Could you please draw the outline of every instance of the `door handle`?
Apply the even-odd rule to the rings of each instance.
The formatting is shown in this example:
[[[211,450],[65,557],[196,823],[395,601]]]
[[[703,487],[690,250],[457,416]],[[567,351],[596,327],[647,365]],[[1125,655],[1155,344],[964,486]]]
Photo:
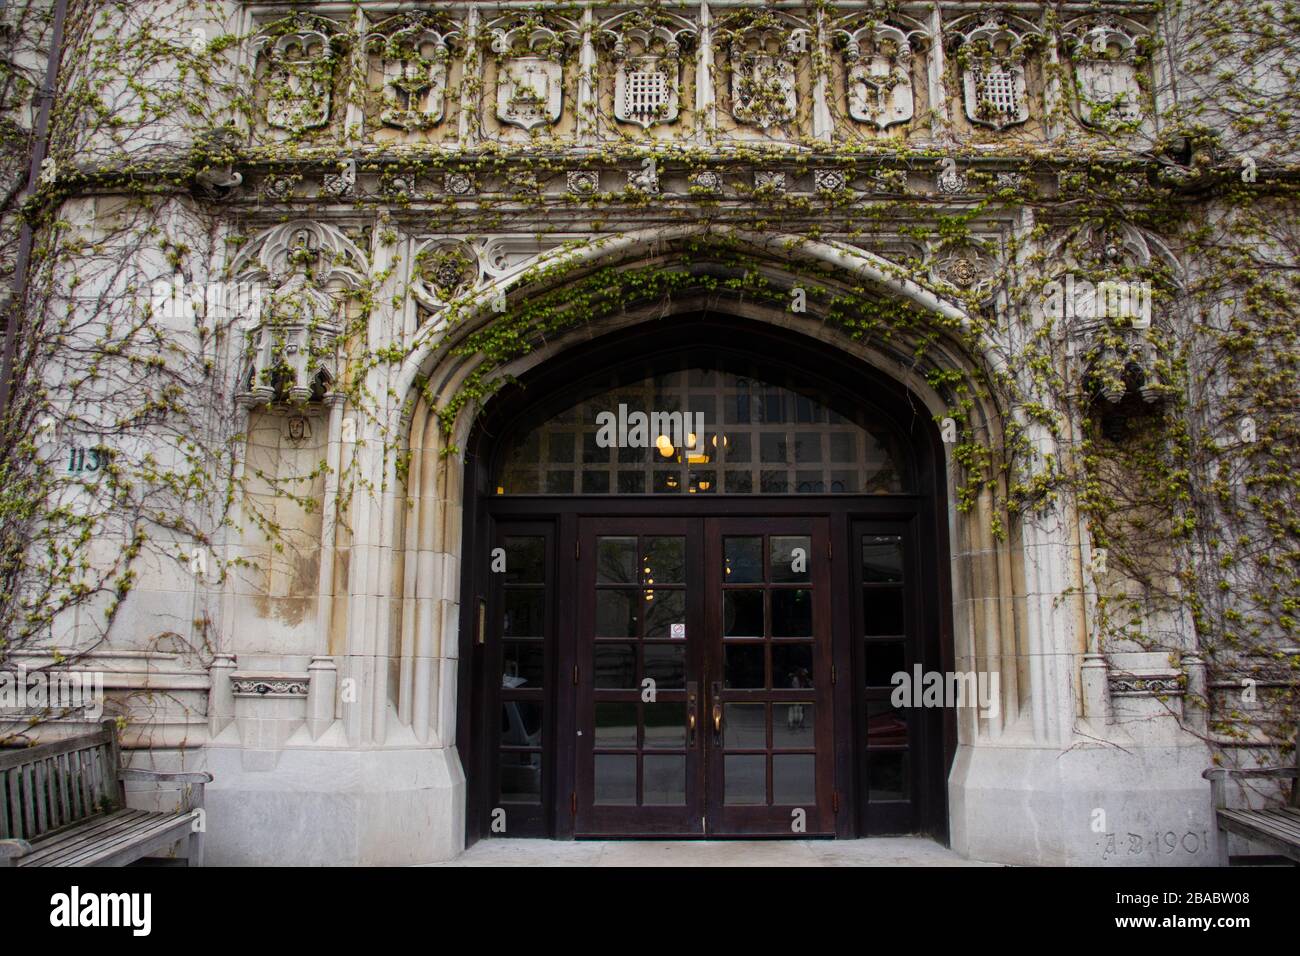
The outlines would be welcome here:
[[[720,699],[721,695],[721,682],[712,682],[711,687],[712,711],[714,741],[717,745],[721,743],[721,735],[723,716],[722,703]]]
[[[694,746],[696,739],[698,700],[698,690],[696,682],[689,682],[687,686],[687,713],[689,745]]]

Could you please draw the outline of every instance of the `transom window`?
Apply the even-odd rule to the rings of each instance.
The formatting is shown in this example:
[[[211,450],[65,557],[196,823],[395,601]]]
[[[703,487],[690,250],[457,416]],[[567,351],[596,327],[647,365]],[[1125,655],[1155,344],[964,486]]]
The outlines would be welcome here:
[[[586,397],[529,415],[515,427],[494,470],[494,492],[499,495],[532,494],[566,495],[785,494],[885,494],[909,492],[912,484],[901,442],[888,429],[836,409],[838,403],[830,393],[765,380],[751,368],[735,370],[705,367],[680,367],[665,371],[640,370],[631,376],[612,376],[585,390]]]

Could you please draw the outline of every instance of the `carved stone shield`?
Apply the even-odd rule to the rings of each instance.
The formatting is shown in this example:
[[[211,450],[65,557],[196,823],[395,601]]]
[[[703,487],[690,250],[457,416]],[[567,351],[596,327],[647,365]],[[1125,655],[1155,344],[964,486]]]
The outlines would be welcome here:
[[[561,63],[537,55],[509,58],[503,62],[498,75],[496,116],[501,122],[527,129],[556,122],[561,115],[563,96]]]

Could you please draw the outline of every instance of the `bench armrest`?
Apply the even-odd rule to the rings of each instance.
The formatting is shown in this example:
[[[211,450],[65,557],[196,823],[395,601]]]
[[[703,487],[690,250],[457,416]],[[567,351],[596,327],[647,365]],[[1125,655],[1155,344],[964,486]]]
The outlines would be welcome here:
[[[0,867],[11,867],[15,865],[14,860],[31,852],[31,844],[21,839],[5,839],[0,841]]]
[[[202,784],[211,783],[214,778],[209,772],[172,772],[130,768],[121,768],[118,775],[120,780],[137,779],[148,779],[152,780],[193,784]]]

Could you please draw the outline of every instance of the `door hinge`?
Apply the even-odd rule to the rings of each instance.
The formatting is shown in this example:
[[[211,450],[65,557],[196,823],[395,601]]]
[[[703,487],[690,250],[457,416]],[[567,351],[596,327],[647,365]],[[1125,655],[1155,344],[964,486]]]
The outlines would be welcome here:
[[[571,792],[571,815],[576,816],[577,806],[576,792]]]
[[[837,666],[832,664],[831,671],[831,682],[833,686],[837,683]]]
[[[839,803],[838,790],[833,791],[832,808],[834,813],[838,813],[839,809]]]
[[[579,681],[579,665],[575,664],[573,670],[573,685],[578,687]]]
[[[833,560],[833,545],[832,541],[828,539],[827,544],[827,556],[828,560]]]
[[[574,554],[575,560],[580,560],[580,539],[575,539],[575,549]]]

